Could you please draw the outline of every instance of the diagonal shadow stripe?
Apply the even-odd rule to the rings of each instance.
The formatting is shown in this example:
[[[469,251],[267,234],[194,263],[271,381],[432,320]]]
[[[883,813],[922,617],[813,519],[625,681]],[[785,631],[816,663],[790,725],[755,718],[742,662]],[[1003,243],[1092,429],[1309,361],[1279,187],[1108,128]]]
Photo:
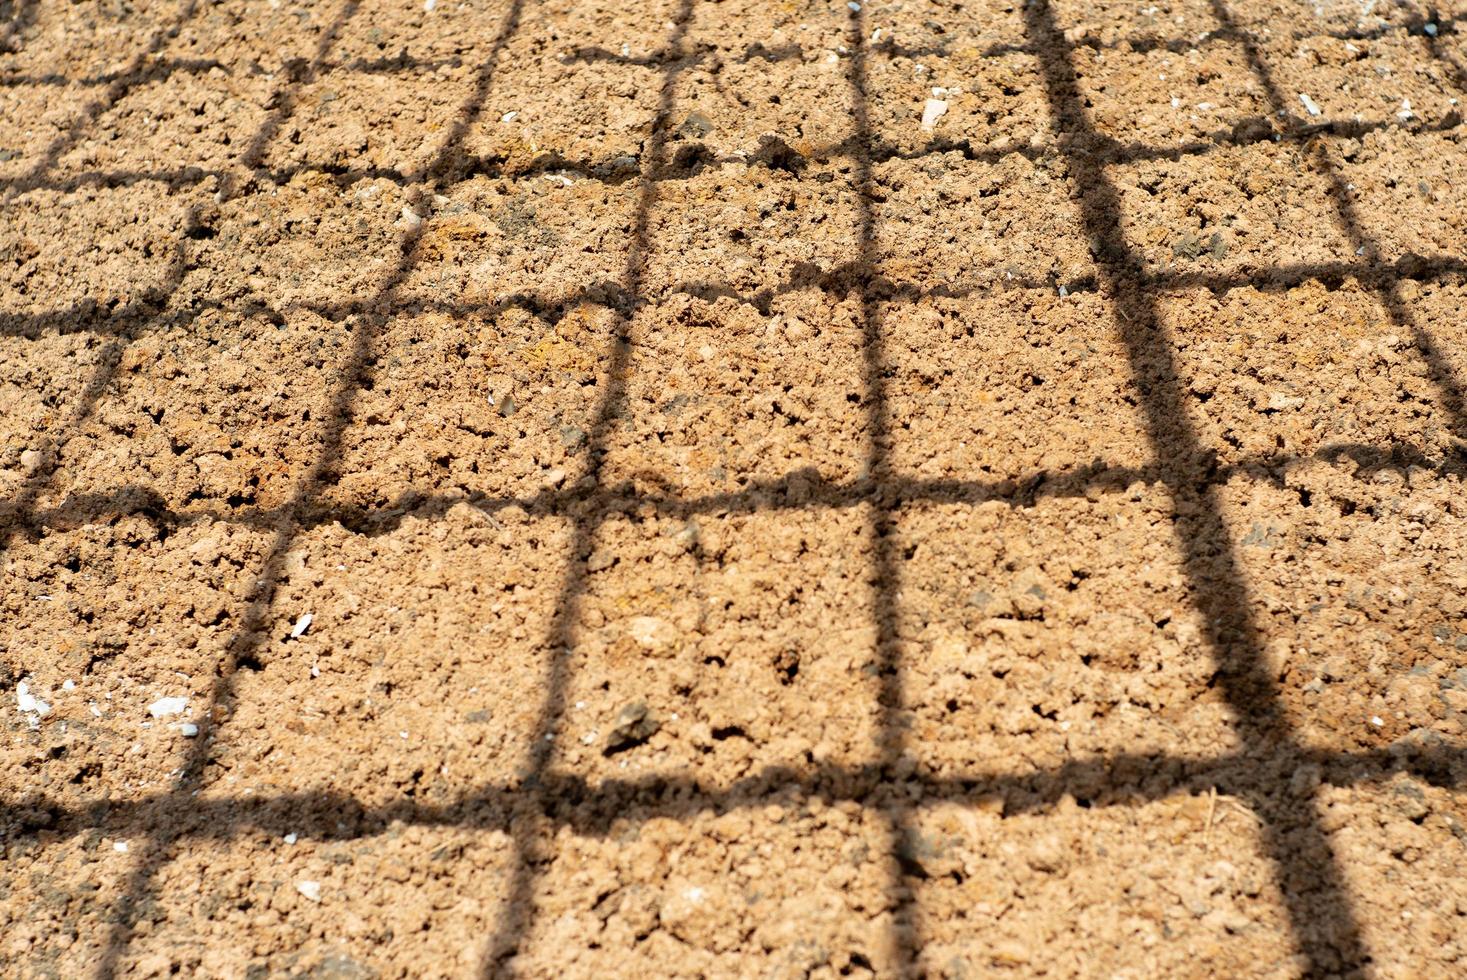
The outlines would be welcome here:
[[[233,634],[219,663],[199,729],[174,780],[172,795],[180,801],[190,800],[200,787],[211,756],[214,730],[229,716],[238,668],[254,661],[268,622],[284,562],[305,525],[302,516],[333,476],[346,432],[353,419],[356,399],[370,377],[376,340],[386,321],[385,311],[398,305],[397,291],[421,255],[417,247],[426,225],[420,221],[403,234],[397,259],[367,301],[366,309],[375,313],[360,316],[353,326],[353,339],[322,424],[319,456],[300,480],[278,524],[270,547],[247,591],[240,628]],[[113,918],[114,923],[95,974],[101,980],[111,980],[133,938],[138,912],[154,891],[157,872],[167,863],[180,836],[176,825],[158,826],[135,862]],[[480,113],[503,50],[519,27],[523,0],[513,0],[479,70],[474,91],[461,109],[453,137],[457,141]],[[445,176],[455,143],[446,141],[425,169],[417,199],[428,197]],[[317,49],[316,64],[324,60],[341,25],[357,8],[356,0],[349,0]],[[273,132],[283,117],[271,116],[261,130]],[[255,139],[247,152],[260,152],[266,141]],[[308,72],[293,79],[296,86],[306,83]]]
[[[587,557],[591,554],[604,511],[577,518],[566,570],[544,646],[549,659],[543,697],[526,764],[528,787],[537,790],[545,782],[554,753],[552,735],[563,717],[581,598],[587,586]],[[670,121],[679,77],[700,59],[681,55],[692,24],[695,0],[681,0],[664,50],[680,55],[668,58],[660,86],[658,107],[643,156],[644,164],[620,288],[635,307],[643,289],[647,259],[651,246],[649,227],[659,190],[654,176],[666,162]],[[551,860],[539,847],[543,822],[532,797],[527,797],[509,828],[516,856],[497,925],[483,953],[479,974],[485,977],[512,976],[517,973],[514,960],[535,922],[534,890],[538,866]],[[603,375],[604,386],[586,442],[588,465],[584,479],[597,488],[602,482],[601,469],[617,419],[623,414],[632,352],[631,314],[619,315]]]
[[[1027,29],[1040,55],[1048,102],[1074,182],[1084,232],[1096,243],[1104,283],[1114,306],[1153,448],[1173,497],[1177,544],[1196,607],[1203,617],[1220,687],[1232,710],[1245,755],[1299,754],[1275,678],[1266,670],[1261,632],[1254,619],[1254,604],[1223,516],[1220,496],[1193,461],[1202,458],[1202,444],[1189,419],[1179,383],[1172,339],[1145,279],[1143,261],[1124,236],[1120,195],[1101,164],[1086,151],[1093,133],[1069,46],[1046,0],[1035,0],[1024,7]],[[1245,792],[1262,819],[1264,844],[1274,864],[1296,944],[1315,974],[1326,974],[1366,963],[1352,903],[1311,792],[1295,790],[1291,782],[1255,779]]]

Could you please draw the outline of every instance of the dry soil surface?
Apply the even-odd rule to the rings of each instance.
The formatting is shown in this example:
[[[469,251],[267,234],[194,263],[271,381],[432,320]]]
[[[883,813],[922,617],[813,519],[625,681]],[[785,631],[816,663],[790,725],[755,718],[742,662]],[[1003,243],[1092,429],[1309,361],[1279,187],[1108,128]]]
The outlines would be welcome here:
[[[972,0],[614,0],[219,1],[0,2],[0,973],[7,977],[1236,976],[1462,977],[1467,971],[1467,126],[1467,7],[1374,0]]]

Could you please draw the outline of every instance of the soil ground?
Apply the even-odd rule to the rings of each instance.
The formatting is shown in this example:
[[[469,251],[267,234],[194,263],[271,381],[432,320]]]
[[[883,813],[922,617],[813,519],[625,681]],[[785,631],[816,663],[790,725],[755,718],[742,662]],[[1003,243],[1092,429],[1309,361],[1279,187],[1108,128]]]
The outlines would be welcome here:
[[[1200,976],[1452,977],[1467,973],[1467,176],[1467,7],[1361,0],[735,2],[566,0],[50,2],[0,2],[0,839],[0,974],[17,977]]]

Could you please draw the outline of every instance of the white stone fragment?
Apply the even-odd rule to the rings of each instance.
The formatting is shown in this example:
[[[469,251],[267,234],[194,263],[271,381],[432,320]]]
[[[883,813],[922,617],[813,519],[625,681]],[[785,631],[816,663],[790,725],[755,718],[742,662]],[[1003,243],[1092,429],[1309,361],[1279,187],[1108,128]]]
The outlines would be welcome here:
[[[1403,98],[1400,109],[1397,113],[1398,118],[1404,121],[1409,120],[1414,117],[1409,98]]]
[[[1299,93],[1298,98],[1310,116],[1320,116],[1322,113],[1320,108],[1311,97],[1304,93]]]
[[[70,679],[66,679],[62,685],[62,691],[71,691],[75,689],[76,685],[74,681]]]
[[[296,622],[290,633],[290,639],[298,639],[306,633],[313,621],[313,615],[310,613],[304,613]]]
[[[153,718],[158,719],[174,716],[183,713],[187,706],[188,697],[164,697],[152,703],[148,709]]]
[[[928,99],[925,104],[921,122],[921,126],[925,130],[930,131],[934,129],[937,123],[948,110],[948,102],[937,99]]]
[[[1434,38],[1438,36],[1439,29],[1437,23],[1426,23],[1423,28],[1425,33],[1429,36]]]
[[[298,835],[292,832],[285,835],[283,839],[287,845],[293,845],[297,843]]]
[[[1299,409],[1307,403],[1303,397],[1287,395],[1281,392],[1275,392],[1270,395],[1266,408],[1271,411],[1281,411]]]
[[[858,12],[862,9],[860,3],[851,0],[847,4],[848,8],[853,12]]]
[[[193,723],[183,723],[179,725],[179,731],[182,736],[188,738],[196,737],[198,733],[198,726]]]
[[[423,8],[425,12],[431,12],[435,9],[437,0],[424,0]]]
[[[30,693],[29,683],[22,681],[17,684],[16,690],[18,710],[24,713],[33,713],[39,718],[44,717],[50,713],[51,707],[47,702]]]
[[[1370,719],[1370,724],[1375,727],[1382,727],[1384,723],[1383,719],[1378,716],[1372,716]]]
[[[299,893],[310,901],[319,903],[321,899],[321,883],[311,880],[303,880],[296,883],[296,888]]]
[[[501,116],[501,122],[506,123],[511,123],[518,117],[518,111],[509,111]]]
[[[119,840],[113,842],[113,851],[120,853],[127,853],[129,848],[128,842]]]

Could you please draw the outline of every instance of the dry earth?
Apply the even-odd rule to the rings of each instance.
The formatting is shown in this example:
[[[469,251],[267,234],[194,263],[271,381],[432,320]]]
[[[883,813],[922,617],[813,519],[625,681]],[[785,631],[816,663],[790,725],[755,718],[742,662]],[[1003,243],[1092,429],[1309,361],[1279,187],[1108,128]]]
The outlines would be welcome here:
[[[1467,975],[1467,153],[1467,8],[1374,0],[719,2],[704,0],[185,1],[0,2],[0,746],[0,973],[7,977],[1214,976]]]

